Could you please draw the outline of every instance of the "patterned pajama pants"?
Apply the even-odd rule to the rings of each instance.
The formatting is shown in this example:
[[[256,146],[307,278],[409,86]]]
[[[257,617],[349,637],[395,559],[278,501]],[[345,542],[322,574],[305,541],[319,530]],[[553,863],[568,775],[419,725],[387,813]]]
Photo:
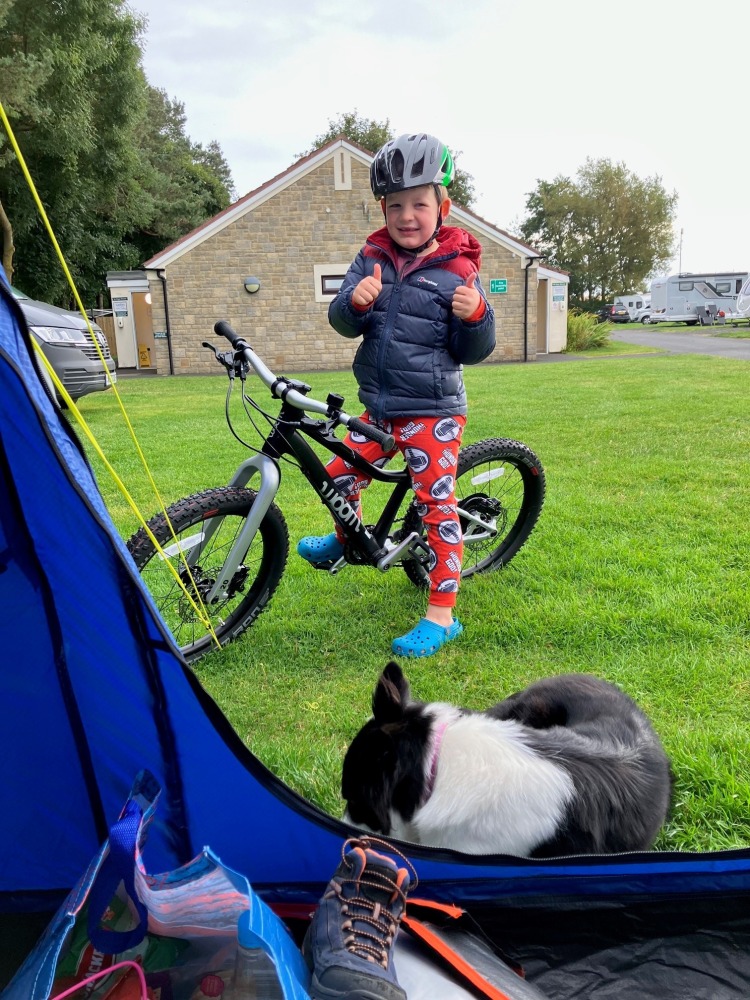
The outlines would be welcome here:
[[[466,420],[464,416],[400,418],[384,422],[380,426],[395,436],[396,448],[386,454],[380,445],[355,432],[345,435],[345,443],[370,463],[380,467],[399,451],[403,454],[408,467],[420,514],[426,529],[428,543],[432,554],[428,568],[430,579],[430,603],[437,606],[454,607],[459,586],[463,550],[462,535],[455,502],[455,474],[460,443]],[[346,494],[349,503],[359,514],[361,509],[361,491],[370,484],[371,478],[359,472],[336,455],[326,466],[338,489]],[[369,423],[374,423],[366,412],[361,419]]]

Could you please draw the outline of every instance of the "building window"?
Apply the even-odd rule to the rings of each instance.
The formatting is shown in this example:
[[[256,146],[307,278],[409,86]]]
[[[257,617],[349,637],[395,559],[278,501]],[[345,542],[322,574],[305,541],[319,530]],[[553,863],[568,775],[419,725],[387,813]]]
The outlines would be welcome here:
[[[325,275],[321,276],[321,291],[323,295],[336,295],[340,289],[345,276],[343,273],[338,275]]]
[[[331,264],[314,265],[313,274],[315,301],[324,303],[330,301],[339,291],[349,266],[349,263],[333,263]]]

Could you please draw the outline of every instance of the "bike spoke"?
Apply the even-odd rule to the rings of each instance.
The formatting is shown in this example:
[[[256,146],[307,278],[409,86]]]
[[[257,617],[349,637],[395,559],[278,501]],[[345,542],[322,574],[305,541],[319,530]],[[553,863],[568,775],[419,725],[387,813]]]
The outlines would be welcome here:
[[[233,565],[220,593],[208,604],[209,597],[225,574],[224,568],[240,532],[245,526],[255,495],[249,490],[222,488],[182,500],[170,508],[171,531],[162,515],[149,524],[162,549],[158,551],[143,530],[128,543],[144,580],[166,624],[189,661],[216,647],[214,635],[221,641],[235,636],[248,627],[263,608],[280,579],[288,552],[288,534],[281,513],[272,505],[239,564]],[[210,620],[213,635],[205,623]]]

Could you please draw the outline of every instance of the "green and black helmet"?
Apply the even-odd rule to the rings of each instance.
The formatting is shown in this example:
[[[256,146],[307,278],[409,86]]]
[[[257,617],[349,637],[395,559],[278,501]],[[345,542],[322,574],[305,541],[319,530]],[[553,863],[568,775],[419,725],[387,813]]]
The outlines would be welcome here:
[[[371,187],[375,198],[381,198],[388,194],[427,184],[448,188],[454,177],[454,161],[448,148],[436,137],[423,133],[402,135],[385,144],[376,154],[370,169]]]

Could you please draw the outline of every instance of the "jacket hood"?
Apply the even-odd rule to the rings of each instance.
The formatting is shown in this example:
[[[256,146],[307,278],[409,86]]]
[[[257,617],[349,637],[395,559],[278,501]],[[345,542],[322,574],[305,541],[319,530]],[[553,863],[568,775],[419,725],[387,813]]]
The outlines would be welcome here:
[[[481,245],[472,235],[461,228],[443,225],[437,234],[436,239],[439,245],[441,255],[459,253],[470,260],[479,271],[481,261]],[[384,250],[391,256],[396,252],[406,252],[395,243],[384,226],[372,233],[367,242]]]

